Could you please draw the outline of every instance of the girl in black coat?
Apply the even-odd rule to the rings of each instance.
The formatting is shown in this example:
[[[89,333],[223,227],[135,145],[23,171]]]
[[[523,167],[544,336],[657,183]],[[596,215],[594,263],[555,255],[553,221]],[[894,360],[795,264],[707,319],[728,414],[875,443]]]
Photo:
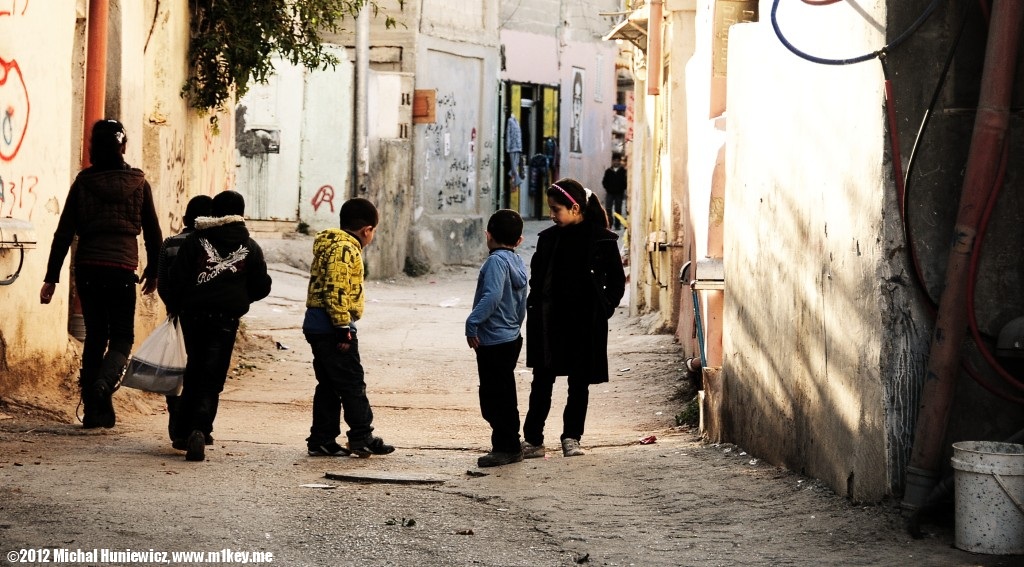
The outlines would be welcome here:
[[[541,232],[532,261],[526,320],[527,366],[534,369],[528,408],[523,431],[524,458],[544,457],[544,427],[550,408],[555,376],[568,376],[568,396],[563,415],[563,428],[560,438],[564,456],[581,456],[580,440],[583,435],[589,397],[589,385],[606,382],[609,378],[607,355],[608,322],[624,293],[625,279],[616,234],[608,229],[607,215],[598,198],[576,180],[563,177],[546,190],[551,219],[556,225]]]

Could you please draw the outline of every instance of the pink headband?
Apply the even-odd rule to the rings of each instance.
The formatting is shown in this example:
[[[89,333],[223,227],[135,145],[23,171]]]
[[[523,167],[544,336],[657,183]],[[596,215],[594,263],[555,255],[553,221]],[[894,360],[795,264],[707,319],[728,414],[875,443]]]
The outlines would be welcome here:
[[[556,184],[552,184],[552,187],[554,187],[561,191],[570,201],[573,205],[578,205],[578,202],[563,188]]]

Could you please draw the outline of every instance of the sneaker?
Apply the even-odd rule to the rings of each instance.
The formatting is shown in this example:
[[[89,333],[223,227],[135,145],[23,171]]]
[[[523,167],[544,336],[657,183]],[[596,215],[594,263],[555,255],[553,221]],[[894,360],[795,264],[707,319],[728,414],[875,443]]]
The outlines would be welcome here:
[[[485,455],[478,458],[478,467],[484,468],[489,467],[500,466],[523,461],[524,454],[521,450],[516,452],[499,452],[493,451]]]
[[[545,457],[546,452],[544,445],[533,445],[524,440],[521,443],[521,447],[524,459],[539,458]]]
[[[312,444],[307,444],[307,452],[309,456],[315,456],[338,457],[349,456],[351,455],[351,451],[335,442],[331,442],[314,445]]]
[[[579,440],[571,438],[562,439],[561,445],[562,443],[563,456],[566,457],[581,456],[585,454],[581,449]]]
[[[198,430],[193,430],[189,436],[187,442],[185,459],[188,461],[205,461],[205,438],[202,432]]]
[[[364,441],[356,443],[350,441],[347,448],[357,457],[365,458],[374,455],[386,455],[394,452],[395,447],[384,443],[382,439],[378,437],[372,437]]]

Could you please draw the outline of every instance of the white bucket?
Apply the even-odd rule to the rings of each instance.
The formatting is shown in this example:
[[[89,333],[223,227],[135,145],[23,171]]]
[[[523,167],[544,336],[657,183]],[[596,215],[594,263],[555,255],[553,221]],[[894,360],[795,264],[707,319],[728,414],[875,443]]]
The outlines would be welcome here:
[[[1024,554],[1024,445],[1008,443],[971,441],[953,444],[954,454],[951,462],[955,472],[955,546],[968,552],[999,555]]]

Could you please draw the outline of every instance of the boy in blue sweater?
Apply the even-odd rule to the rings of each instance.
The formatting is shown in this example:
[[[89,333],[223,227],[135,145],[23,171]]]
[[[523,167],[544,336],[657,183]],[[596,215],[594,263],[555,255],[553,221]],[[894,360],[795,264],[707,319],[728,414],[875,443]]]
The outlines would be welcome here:
[[[520,332],[526,314],[527,274],[525,263],[514,251],[522,241],[523,221],[519,214],[509,209],[501,209],[489,218],[486,233],[489,256],[480,269],[472,310],[464,326],[469,347],[475,350],[479,376],[479,393],[482,415],[492,428],[491,443],[493,450],[478,459],[478,467],[492,467],[523,461],[523,455],[519,434],[520,423],[514,370],[520,354],[523,342]]]

